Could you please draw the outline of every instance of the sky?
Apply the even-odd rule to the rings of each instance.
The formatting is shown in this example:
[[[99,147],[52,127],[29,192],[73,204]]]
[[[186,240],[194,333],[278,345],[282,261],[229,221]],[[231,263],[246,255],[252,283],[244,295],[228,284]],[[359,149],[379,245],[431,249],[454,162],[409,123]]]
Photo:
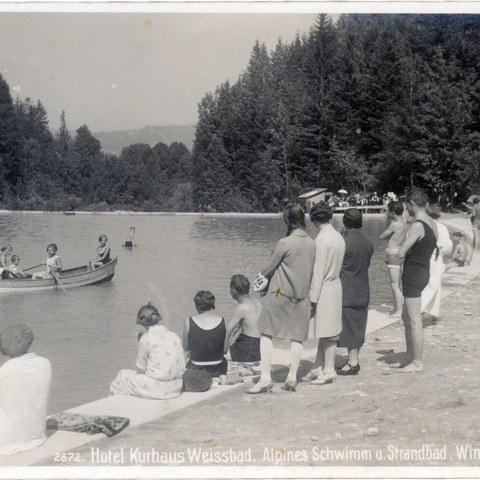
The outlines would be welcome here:
[[[286,42],[293,40],[296,34],[307,34],[314,22],[316,14],[277,13],[66,13],[0,12],[0,72],[10,87],[12,97],[30,98],[35,102],[40,100],[47,111],[51,128],[55,130],[59,126],[61,111],[65,111],[67,126],[72,133],[84,123],[94,132],[141,128],[148,125],[183,125],[196,123],[198,104],[205,94],[227,80],[234,83],[247,65],[255,40],[263,41],[269,50],[273,49],[279,38]]]

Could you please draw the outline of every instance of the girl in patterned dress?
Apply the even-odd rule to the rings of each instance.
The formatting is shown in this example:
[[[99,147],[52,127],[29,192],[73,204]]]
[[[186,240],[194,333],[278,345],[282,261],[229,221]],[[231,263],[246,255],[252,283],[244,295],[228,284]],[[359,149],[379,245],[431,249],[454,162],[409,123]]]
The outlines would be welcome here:
[[[136,323],[145,328],[145,333],[137,333],[138,351],[136,362],[136,370],[121,370],[110,386],[110,395],[122,394],[153,399],[168,399],[176,397],[181,394],[185,364],[184,354],[180,340],[177,335],[169,331],[162,323],[162,319],[157,309],[151,302],[139,309]]]

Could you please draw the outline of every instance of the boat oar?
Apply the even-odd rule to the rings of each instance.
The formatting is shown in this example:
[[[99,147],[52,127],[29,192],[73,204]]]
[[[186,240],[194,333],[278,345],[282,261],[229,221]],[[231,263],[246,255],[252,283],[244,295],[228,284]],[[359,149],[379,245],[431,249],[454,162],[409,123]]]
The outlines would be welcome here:
[[[38,267],[41,266],[45,265],[45,262],[44,262],[42,263],[41,263],[37,265],[24,269],[23,270],[23,271],[27,271]]]
[[[66,290],[60,280],[57,273],[56,272],[52,270],[51,273],[57,285],[59,285],[63,291],[63,292],[67,297],[67,293]]]

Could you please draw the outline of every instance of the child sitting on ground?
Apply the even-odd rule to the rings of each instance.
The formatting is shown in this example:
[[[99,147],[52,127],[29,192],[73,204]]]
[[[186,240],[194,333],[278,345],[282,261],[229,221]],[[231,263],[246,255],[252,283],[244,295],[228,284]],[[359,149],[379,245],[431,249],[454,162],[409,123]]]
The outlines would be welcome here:
[[[454,232],[452,237],[454,244],[454,248],[452,254],[452,260],[446,264],[445,272],[446,271],[453,267],[462,267],[466,264],[468,265],[471,260],[471,254],[469,246],[466,237],[463,233],[459,232]]]
[[[27,325],[9,325],[0,334],[0,352],[9,358],[0,368],[0,455],[8,455],[36,447],[46,442],[46,422],[47,408],[52,374],[50,361],[33,353],[27,353],[33,341],[33,333]]]

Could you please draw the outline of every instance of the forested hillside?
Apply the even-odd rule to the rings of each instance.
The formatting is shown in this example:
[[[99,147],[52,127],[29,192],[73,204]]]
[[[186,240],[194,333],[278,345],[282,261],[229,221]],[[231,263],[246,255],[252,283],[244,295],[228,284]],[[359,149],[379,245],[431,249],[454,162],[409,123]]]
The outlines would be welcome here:
[[[1,208],[8,209],[47,210],[63,210],[86,209],[100,210],[121,209],[156,210],[191,210],[190,179],[190,152],[184,144],[175,141],[169,146],[161,142],[152,147],[147,144],[137,143],[124,148],[119,156],[102,152],[100,141],[93,136],[86,125],[79,128],[72,137],[67,127],[64,112],[61,118],[61,127],[55,135],[50,132],[47,114],[41,102],[34,103],[29,99],[12,101],[7,83],[0,75],[0,190]]]
[[[260,42],[254,45],[247,68],[235,84],[225,83],[204,97],[201,103],[192,157],[194,206],[200,210],[277,211],[283,200],[317,187],[325,187],[333,191],[342,188],[355,192],[375,190],[401,192],[413,185],[423,186],[434,199],[459,201],[480,186],[479,140],[480,110],[480,16],[452,15],[342,15],[335,25],[327,15],[320,15],[309,33],[288,44],[279,42],[271,53]]]
[[[260,41],[253,45],[250,60],[237,81],[220,85],[200,101],[192,155],[183,143],[163,144],[134,143],[117,155],[103,152],[99,141],[85,125],[70,134],[63,114],[59,131],[53,135],[50,131],[46,112],[40,101],[12,99],[8,85],[0,74],[0,207],[20,209],[127,209],[181,211],[278,211],[286,198],[293,200],[299,194],[318,187],[325,187],[333,191],[343,188],[351,192],[392,191],[400,194],[413,185],[423,186],[434,199],[457,203],[480,190],[480,15],[352,15],[341,15],[335,25],[327,15],[319,15],[310,31],[289,43],[279,42],[270,53]]]

